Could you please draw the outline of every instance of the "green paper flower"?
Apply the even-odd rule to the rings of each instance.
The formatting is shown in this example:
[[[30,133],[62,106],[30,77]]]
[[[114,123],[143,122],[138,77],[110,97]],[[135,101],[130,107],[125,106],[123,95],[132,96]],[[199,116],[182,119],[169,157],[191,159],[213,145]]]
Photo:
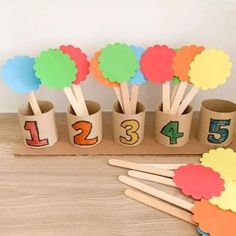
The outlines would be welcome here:
[[[62,89],[66,87],[69,87],[76,78],[77,69],[75,64],[66,53],[65,55],[61,50],[53,49],[48,49],[47,51],[43,51],[35,60],[34,70],[35,68],[36,75],[41,81],[41,83],[49,87],[50,88],[58,89]]]
[[[180,82],[179,77],[175,76],[174,76],[172,80],[173,84],[176,85],[180,84],[181,80]]]
[[[102,72],[104,77],[109,79],[109,81],[114,82],[120,83],[127,82],[135,75],[136,71],[138,68],[138,63],[135,55],[131,48],[129,48],[129,46],[125,44],[115,43],[116,44],[111,44],[101,50],[101,54],[98,59],[100,64],[99,68]]]

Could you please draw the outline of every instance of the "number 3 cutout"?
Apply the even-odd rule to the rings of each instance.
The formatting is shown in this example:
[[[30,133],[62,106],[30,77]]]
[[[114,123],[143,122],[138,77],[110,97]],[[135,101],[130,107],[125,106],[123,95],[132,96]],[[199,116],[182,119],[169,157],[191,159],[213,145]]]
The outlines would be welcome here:
[[[137,132],[140,126],[139,122],[137,120],[131,119],[130,120],[126,120],[121,123],[121,128],[122,126],[125,130],[126,128],[126,135],[127,137],[120,136],[120,142],[127,145],[132,145],[138,142],[139,138],[139,134]],[[127,138],[128,137],[130,138]]]
[[[81,133],[74,136],[74,143],[78,145],[88,146],[95,145],[98,141],[98,137],[93,138],[89,139],[88,138],[89,134],[90,135],[92,128],[92,123],[87,121],[78,121],[72,125],[72,128],[76,131],[82,130],[81,131]]]

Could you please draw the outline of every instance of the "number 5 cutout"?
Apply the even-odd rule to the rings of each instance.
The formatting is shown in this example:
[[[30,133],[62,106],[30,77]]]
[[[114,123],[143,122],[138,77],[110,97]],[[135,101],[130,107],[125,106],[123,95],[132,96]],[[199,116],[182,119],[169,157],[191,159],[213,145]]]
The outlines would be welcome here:
[[[129,119],[131,120],[126,120],[121,123],[121,127],[123,127],[126,131],[126,137],[120,136],[120,142],[127,145],[133,145],[139,141],[139,134],[137,132],[139,129],[140,125],[138,121],[133,119]]]
[[[88,137],[90,134],[93,127],[91,122],[87,121],[78,121],[72,125],[72,128],[76,131],[81,131],[81,133],[74,136],[74,143],[78,145],[84,146],[88,146],[95,145],[98,141],[98,137],[96,137],[89,139]]]

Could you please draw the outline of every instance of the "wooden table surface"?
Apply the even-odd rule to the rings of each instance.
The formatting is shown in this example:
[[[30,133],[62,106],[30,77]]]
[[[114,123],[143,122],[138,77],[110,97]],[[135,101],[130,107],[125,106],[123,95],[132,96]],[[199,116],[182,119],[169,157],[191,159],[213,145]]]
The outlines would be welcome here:
[[[18,122],[15,114],[0,114],[0,235],[15,236],[31,236],[40,235],[44,236],[53,235],[58,236],[65,235],[72,236],[76,235],[95,236],[117,235],[128,236],[138,236],[142,235],[153,236],[196,236],[195,227],[189,224],[141,204],[124,196],[123,192],[128,187],[118,182],[118,176],[122,174],[126,174],[127,170],[110,166],[106,163],[110,156],[106,156],[88,157],[84,156],[78,157],[37,157],[15,158],[14,153],[17,143],[21,141]],[[121,156],[116,158],[137,162],[152,163],[179,163],[198,162],[199,156]],[[183,197],[177,189],[152,183],[147,183],[162,190]]]

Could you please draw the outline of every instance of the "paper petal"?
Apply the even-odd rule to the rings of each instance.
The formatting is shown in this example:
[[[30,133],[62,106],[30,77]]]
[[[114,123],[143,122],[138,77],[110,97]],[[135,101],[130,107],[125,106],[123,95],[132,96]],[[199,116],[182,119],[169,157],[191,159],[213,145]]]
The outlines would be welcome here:
[[[200,46],[192,45],[191,46],[187,46],[183,47],[176,52],[176,54],[173,59],[173,65],[172,67],[174,71],[174,74],[179,77],[180,80],[183,81],[189,82],[189,78],[188,74],[190,67],[191,62],[193,61],[195,56],[200,53],[204,50],[204,47]]]
[[[175,50],[168,47],[168,46],[164,45],[160,46],[161,45],[156,45],[152,47],[150,47],[142,54],[140,64],[142,73],[143,73],[146,79],[152,82],[162,84],[168,81],[172,80],[173,76],[174,76],[174,72],[172,68],[173,58],[175,54]]]
[[[129,84],[133,84],[140,85],[146,83],[147,81],[144,76],[142,72],[140,71],[140,67],[138,63],[138,68],[135,75],[129,80]],[[143,48],[132,45],[130,47],[133,51],[135,55],[138,62],[140,61],[142,54],[144,51],[144,49]]]
[[[236,214],[230,211],[225,211],[218,208],[218,207],[211,204],[207,200],[203,199],[200,201],[195,202],[194,207],[192,210],[193,214],[192,219],[195,222],[199,224],[199,226],[203,231],[207,232],[212,236],[235,236],[236,234]]]
[[[209,199],[214,196],[219,196],[224,189],[224,181],[220,178],[220,174],[216,172],[212,169],[211,168],[200,165],[188,164],[188,165],[180,167],[175,171],[175,175],[173,179],[176,184],[182,191],[185,195],[192,196],[193,198],[197,200],[202,198]]]
[[[77,72],[76,66],[74,61],[72,61],[68,55],[63,53],[61,50],[57,49],[49,49],[46,51],[44,51],[36,58],[34,68],[36,72],[36,76],[40,79],[42,83],[50,88],[61,89],[62,89],[71,85],[74,80],[75,80]]]
[[[230,210],[236,213],[236,182],[232,181],[233,182],[226,182],[225,185],[225,191],[218,197],[213,197],[210,201],[211,204],[216,205],[220,208],[224,210]]]
[[[109,79],[109,81],[118,83],[127,82],[131,79],[132,76],[134,76],[138,67],[138,63],[135,55],[131,49],[126,44],[114,43],[116,44],[111,44],[107,45],[104,49],[101,50],[101,54],[98,59],[100,64],[99,69],[101,70],[104,77]]]
[[[107,78],[104,78],[102,73],[99,69],[99,64],[98,57],[100,56],[101,52],[99,51],[97,52],[96,52],[94,56],[91,60],[91,63],[90,68],[93,79],[97,80],[100,83],[108,87],[119,87],[119,84],[114,82],[110,82]]]
[[[35,72],[33,68],[34,62],[35,64],[35,59],[27,56],[17,56],[15,57],[10,59],[6,61],[2,68],[2,76],[5,83],[13,90],[18,93],[29,93],[39,88],[40,82],[40,80],[35,76]]]
[[[196,87],[205,90],[209,89],[213,89],[220,85],[224,84],[229,75],[230,77],[232,64],[228,55],[224,53],[224,51],[223,50],[215,49],[205,49],[199,54],[195,57],[193,62],[190,65],[190,69],[188,74],[190,78],[190,82]]]
[[[181,84],[179,83],[181,82],[178,77],[174,76],[172,80],[172,83],[175,85]]]
[[[211,150],[207,153],[203,154],[203,156],[200,160],[202,164],[203,165],[209,167],[210,167],[220,174],[222,178],[226,181],[236,181],[236,153],[231,149],[227,149],[219,148],[215,150],[213,149]]]
[[[85,80],[87,75],[89,74],[89,66],[90,64],[85,53],[82,52],[80,48],[77,48],[71,45],[65,46],[66,45],[62,45],[61,47],[60,45],[60,50],[64,53],[68,54],[73,61],[75,62],[77,70],[76,78],[74,82],[73,80],[73,84],[79,84],[80,82]]]

